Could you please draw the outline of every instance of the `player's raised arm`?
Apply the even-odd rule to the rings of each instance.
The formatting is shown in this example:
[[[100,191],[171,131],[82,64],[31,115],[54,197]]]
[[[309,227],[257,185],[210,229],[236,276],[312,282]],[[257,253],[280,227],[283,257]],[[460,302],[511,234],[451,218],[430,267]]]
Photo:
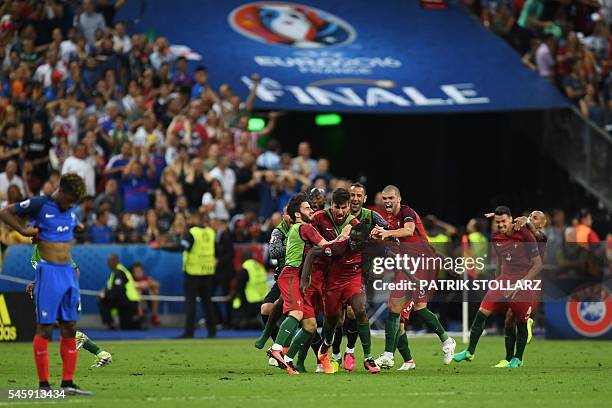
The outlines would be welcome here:
[[[22,222],[21,216],[32,215],[37,214],[39,207],[37,201],[39,200],[29,199],[7,207],[0,211],[0,220],[2,221],[19,233],[24,236],[32,237],[36,237],[38,233],[38,228],[31,226],[25,226]]]
[[[409,236],[413,236],[415,231],[416,225],[414,220],[405,220],[403,227],[393,230],[386,230],[378,226],[375,226],[376,233],[381,239],[394,238],[400,238]]]
[[[324,254],[324,250],[322,246],[314,246],[308,253],[305,258],[302,267],[300,282],[300,288],[303,294],[307,288],[310,283],[311,279],[312,269],[315,258]]]

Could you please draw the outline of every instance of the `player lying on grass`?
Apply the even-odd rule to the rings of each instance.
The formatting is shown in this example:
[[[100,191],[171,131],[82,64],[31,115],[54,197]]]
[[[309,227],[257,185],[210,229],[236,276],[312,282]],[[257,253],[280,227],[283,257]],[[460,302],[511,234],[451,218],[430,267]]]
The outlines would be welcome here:
[[[38,243],[41,257],[36,269],[36,288],[34,295],[36,306],[37,327],[33,342],[33,348],[40,389],[50,390],[49,377],[48,344],[52,336],[53,327],[57,321],[61,333],[60,342],[60,353],[62,360],[62,378],[61,389],[68,395],[91,395],[91,393],[80,390],[73,382],[74,373],[77,365],[76,334],[76,321],[78,317],[79,290],[78,281],[71,262],[72,254],[73,231],[77,223],[74,211],[76,203],[85,195],[85,183],[81,177],[74,173],[68,173],[61,176],[58,190],[51,197],[39,196],[19,202],[0,211],[0,220],[24,236],[35,238]],[[24,226],[27,219],[32,220],[36,226]]]
[[[362,286],[362,272],[361,268],[362,256],[370,231],[367,223],[359,223],[350,230],[349,238],[336,241],[324,246],[315,246],[307,255],[302,269],[301,284],[302,292],[306,291],[311,281],[311,273],[315,257],[331,257],[331,267],[325,277],[323,340],[319,353],[319,358],[326,373],[331,374],[335,371],[330,361],[329,354],[330,347],[333,342],[340,315],[345,304],[350,304],[354,312],[358,325],[359,334],[364,354],[364,368],[371,373],[378,373],[380,369],[371,357],[371,338],[370,327],[366,311],[366,296]]]
[[[535,237],[526,227],[520,227],[518,231],[514,229],[512,223],[513,219],[509,208],[505,206],[498,206],[494,213],[494,219],[498,232],[494,233],[492,239],[497,260],[497,270],[501,274],[495,279],[513,284],[521,280],[526,281],[538,278],[542,267],[542,262]],[[469,345],[467,349],[454,355],[454,362],[473,360],[478,341],[484,329],[487,318],[495,312],[505,313],[510,309],[517,324],[516,349],[506,368],[519,368],[523,363],[523,355],[527,341],[527,323],[535,302],[535,292],[531,290],[489,290],[482,301],[471,328]]]

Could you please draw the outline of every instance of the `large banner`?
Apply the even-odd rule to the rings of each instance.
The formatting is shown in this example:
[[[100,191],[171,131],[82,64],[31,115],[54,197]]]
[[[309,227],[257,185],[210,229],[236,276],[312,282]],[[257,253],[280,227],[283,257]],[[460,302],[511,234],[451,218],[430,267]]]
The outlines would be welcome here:
[[[119,18],[139,17],[135,30],[153,30],[165,36],[191,59],[202,57],[200,62],[208,67],[210,80],[215,87],[227,82],[238,95],[246,96],[251,85],[251,73],[259,73],[262,78],[255,104],[256,108],[348,112],[445,112],[538,109],[568,106],[567,100],[549,83],[523,65],[518,54],[455,3],[445,10],[430,10],[419,7],[419,1],[405,0],[374,2],[367,0],[335,1],[305,0],[299,2],[226,0],[221,2],[208,0],[149,0],[143,12],[134,1],[122,11]]]
[[[8,292],[0,291],[0,343],[6,342],[23,341],[31,341],[35,333],[35,309],[34,304],[26,295],[23,291],[13,292]]]

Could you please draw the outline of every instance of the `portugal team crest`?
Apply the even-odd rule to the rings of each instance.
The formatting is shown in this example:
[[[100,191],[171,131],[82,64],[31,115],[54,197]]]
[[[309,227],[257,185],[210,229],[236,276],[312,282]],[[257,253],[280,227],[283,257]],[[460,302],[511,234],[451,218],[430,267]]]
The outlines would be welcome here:
[[[269,44],[289,46],[299,48],[319,48],[345,45],[353,42],[356,36],[355,30],[345,21],[327,12],[311,7],[295,3],[285,2],[279,2],[258,1],[239,6],[230,13],[229,20],[231,27],[239,33],[252,39]]]

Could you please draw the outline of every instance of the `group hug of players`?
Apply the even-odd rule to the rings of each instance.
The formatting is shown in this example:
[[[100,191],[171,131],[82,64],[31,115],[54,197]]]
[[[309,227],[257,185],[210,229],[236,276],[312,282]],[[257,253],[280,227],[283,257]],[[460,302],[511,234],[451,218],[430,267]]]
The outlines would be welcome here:
[[[395,253],[408,250],[438,256],[429,242],[419,215],[411,207],[401,204],[400,190],[391,184],[381,191],[385,211],[383,215],[363,207],[367,199],[365,186],[356,182],[349,189],[339,188],[332,192],[331,205],[327,210],[316,189],[309,196],[303,193],[296,194],[288,201],[282,221],[273,231],[270,243],[270,258],[276,260],[275,283],[263,302],[261,312],[265,327],[254,345],[261,350],[271,336],[274,343],[267,351],[270,365],[275,365],[293,375],[306,371],[304,362],[311,347],[317,359],[316,372],[336,373],[341,365],[349,372],[355,368],[355,346],[358,338],[363,350],[365,370],[373,374],[393,367],[395,349],[399,351],[405,361],[398,370],[405,371],[415,369],[404,327],[412,312],[441,340],[444,364],[473,360],[478,340],[483,331],[487,317],[494,312],[506,312],[506,358],[495,367],[515,368],[521,366],[528,335],[528,322],[537,298],[531,291],[489,291],[482,303],[472,326],[469,348],[455,355],[456,342],[447,333],[435,314],[426,307],[433,292],[421,290],[398,290],[389,292],[388,313],[385,328],[385,351],[374,360],[371,353],[371,334],[366,308],[366,295],[364,285],[373,254]],[[498,261],[499,279],[514,282],[538,277],[542,264],[536,241],[546,241],[541,231],[545,217],[540,212],[513,220],[509,208],[500,206],[491,215],[498,230],[492,237]],[[431,271],[423,270],[415,273],[399,270],[394,273],[395,283],[409,280],[432,279]],[[321,311],[324,317],[321,335],[317,332],[317,315]],[[340,351],[344,327],[348,344],[343,356]],[[515,336],[512,345],[508,339],[513,331]]]

